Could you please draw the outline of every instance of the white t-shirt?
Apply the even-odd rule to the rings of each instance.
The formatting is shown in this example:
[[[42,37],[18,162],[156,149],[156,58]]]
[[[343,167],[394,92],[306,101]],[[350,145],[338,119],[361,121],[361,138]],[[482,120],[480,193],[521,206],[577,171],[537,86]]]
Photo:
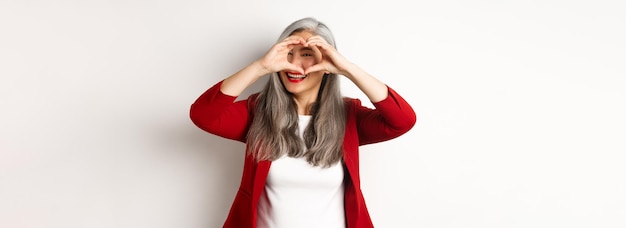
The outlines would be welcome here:
[[[258,205],[257,228],[345,228],[344,193],[344,172],[341,161],[329,168],[315,167],[309,164],[305,158],[295,158],[285,156],[272,162],[265,186]],[[305,128],[312,117],[299,115],[299,133],[301,138]]]

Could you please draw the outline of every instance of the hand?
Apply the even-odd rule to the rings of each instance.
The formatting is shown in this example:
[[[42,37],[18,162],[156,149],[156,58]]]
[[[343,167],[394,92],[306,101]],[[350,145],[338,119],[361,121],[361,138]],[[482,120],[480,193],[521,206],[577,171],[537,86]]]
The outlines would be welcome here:
[[[306,45],[306,41],[302,37],[298,36],[290,36],[274,45],[259,61],[263,71],[263,75],[267,74],[281,71],[285,70],[295,72],[304,73],[304,69],[289,62],[288,59],[288,54],[294,46],[299,45]]]
[[[340,54],[337,50],[324,39],[321,36],[317,35],[315,36],[311,36],[304,45],[320,51],[322,55],[322,61],[312,66],[305,69],[304,73],[307,74],[312,72],[323,71],[326,73],[340,74],[345,75],[347,74],[347,69],[350,63],[347,59]]]

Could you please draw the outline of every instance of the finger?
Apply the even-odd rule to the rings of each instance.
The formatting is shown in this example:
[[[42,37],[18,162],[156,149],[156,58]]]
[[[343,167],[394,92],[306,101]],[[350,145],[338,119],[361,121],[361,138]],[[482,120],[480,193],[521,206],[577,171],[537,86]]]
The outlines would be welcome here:
[[[283,42],[291,44],[294,44],[299,43],[304,45],[307,42],[302,37],[298,36],[289,36],[283,40]]]
[[[309,46],[309,48],[311,48],[315,54],[314,54],[318,62],[323,60],[321,59],[324,59],[324,53],[316,46]]]
[[[306,40],[306,42],[310,45],[311,44],[322,44],[329,45],[329,44],[325,39],[320,36],[313,36]]]
[[[308,74],[314,72],[322,71],[329,72],[329,71],[325,65],[323,64],[318,64],[311,66],[307,68],[304,70],[304,74]]]
[[[300,67],[297,66],[293,64],[288,63],[290,64],[284,64],[286,65],[282,67],[284,68],[279,71],[282,71],[297,72],[301,74],[306,74],[304,70]]]
[[[279,44],[280,47],[292,49],[295,46],[300,45],[304,45],[300,42],[302,41],[294,40],[287,40],[280,43]]]
[[[324,38],[318,35],[314,35],[316,36],[312,36],[307,39],[307,43],[309,41],[321,41],[325,43],[328,43]]]
[[[321,51],[325,52],[331,50],[332,50],[332,46],[327,43],[320,41],[310,41],[306,44],[310,47],[316,47]]]

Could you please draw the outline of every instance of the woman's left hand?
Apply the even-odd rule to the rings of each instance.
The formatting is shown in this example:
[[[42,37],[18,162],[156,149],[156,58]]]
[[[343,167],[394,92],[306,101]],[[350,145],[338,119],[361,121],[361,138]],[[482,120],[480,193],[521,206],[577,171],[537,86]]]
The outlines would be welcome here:
[[[310,36],[305,45],[314,49],[318,49],[322,55],[322,60],[318,63],[305,69],[305,74],[313,72],[321,71],[325,71],[325,73],[329,73],[345,75],[349,72],[346,71],[351,63],[343,56],[331,45],[324,39],[320,35]]]

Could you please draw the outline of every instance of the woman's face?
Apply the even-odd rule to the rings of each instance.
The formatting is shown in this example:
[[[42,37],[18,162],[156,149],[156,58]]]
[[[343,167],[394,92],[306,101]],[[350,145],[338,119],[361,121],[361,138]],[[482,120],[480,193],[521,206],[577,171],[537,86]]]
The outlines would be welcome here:
[[[323,71],[313,72],[305,75],[295,72],[282,71],[278,73],[282,82],[286,89],[296,97],[315,100],[319,90],[324,73]],[[316,49],[314,49],[300,45],[293,48],[289,54],[288,61],[304,70],[322,61],[322,55],[320,51]],[[315,35],[308,31],[294,32],[292,35],[299,36],[306,40],[313,35]]]

